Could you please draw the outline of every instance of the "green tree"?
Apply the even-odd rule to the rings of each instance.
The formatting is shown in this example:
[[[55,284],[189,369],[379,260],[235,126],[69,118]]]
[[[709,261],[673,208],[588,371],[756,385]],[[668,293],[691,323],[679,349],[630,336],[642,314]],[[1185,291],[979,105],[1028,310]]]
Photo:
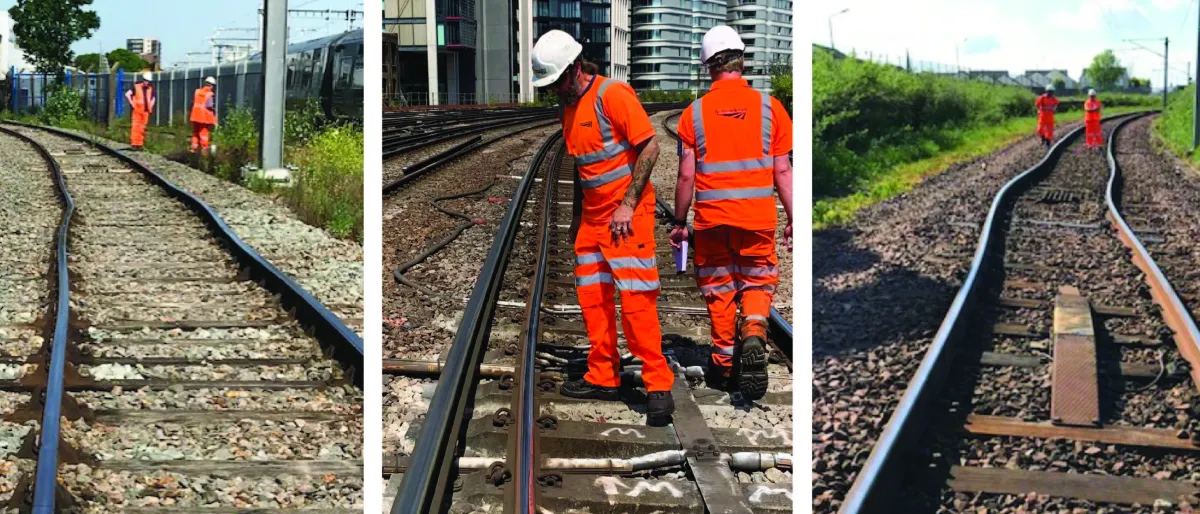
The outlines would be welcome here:
[[[14,22],[13,29],[14,41],[24,52],[26,57],[38,71],[60,73],[63,67],[72,63],[74,55],[69,46],[74,42],[90,36],[100,25],[100,20],[96,12],[86,11],[82,8],[91,4],[93,0],[17,0],[16,5],[7,11]]]
[[[1149,88],[1151,83],[1150,84],[1150,79],[1142,78],[1130,78],[1130,85],[1135,88]]]
[[[1115,85],[1125,72],[1125,68],[1120,65],[1120,63],[1111,50],[1107,49],[1094,57],[1090,65],[1086,70],[1087,75],[1095,85],[1101,89],[1108,89]]]
[[[792,111],[793,81],[792,69],[790,63],[785,61],[778,61],[770,64],[769,69],[771,77],[770,82],[772,90],[771,95],[778,99],[783,105],[790,115]]]
[[[1064,89],[1066,84],[1064,78],[1056,75],[1052,80],[1052,83],[1056,90],[1061,91]]]
[[[98,53],[88,53],[86,54],[82,54],[75,57],[73,65],[77,69],[85,71],[97,71],[100,59]]]
[[[107,53],[107,58],[110,66],[115,63],[119,63],[122,69],[128,72],[135,72],[150,68],[150,63],[143,59],[137,54],[123,48],[119,48]]]

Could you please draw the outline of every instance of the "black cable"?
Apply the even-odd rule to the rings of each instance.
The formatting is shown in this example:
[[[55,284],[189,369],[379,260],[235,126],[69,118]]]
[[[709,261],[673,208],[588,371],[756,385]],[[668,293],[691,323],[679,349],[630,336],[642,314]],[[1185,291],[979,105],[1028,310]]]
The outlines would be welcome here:
[[[489,183],[478,189],[435,198],[430,203],[437,210],[452,217],[463,220],[452,232],[423,251],[413,259],[398,266],[393,272],[394,279],[399,283],[413,288],[426,295],[440,298],[444,296],[434,292],[406,278],[403,273],[420,263],[452,242],[466,230],[475,224],[474,219],[464,213],[448,210],[439,205],[439,202],[482,194],[495,185],[495,179],[492,179]]]

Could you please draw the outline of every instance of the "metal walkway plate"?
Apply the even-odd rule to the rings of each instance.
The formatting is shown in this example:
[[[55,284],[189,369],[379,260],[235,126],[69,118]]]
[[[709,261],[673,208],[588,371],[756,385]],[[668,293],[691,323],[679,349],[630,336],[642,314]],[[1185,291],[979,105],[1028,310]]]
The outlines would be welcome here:
[[[1095,336],[1089,303],[1075,287],[1066,286],[1061,289],[1055,300],[1054,317],[1054,343],[1051,417],[1054,424],[1078,426],[1100,426],[1098,377]]]

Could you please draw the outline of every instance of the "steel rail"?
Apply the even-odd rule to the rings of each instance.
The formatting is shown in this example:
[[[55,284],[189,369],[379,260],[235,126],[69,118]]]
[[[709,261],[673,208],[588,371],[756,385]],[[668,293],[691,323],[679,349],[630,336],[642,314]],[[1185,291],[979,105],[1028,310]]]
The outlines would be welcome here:
[[[562,132],[558,131],[547,138],[534,157],[513,196],[465,309],[443,371],[439,376],[437,389],[429,404],[426,420],[416,441],[411,460],[413,464],[404,475],[391,510],[393,514],[421,514],[444,511],[451,495],[456,459],[461,450],[458,444],[467,421],[481,362],[489,335],[499,293],[526,202],[535,182],[534,178],[553,146],[562,140]]]
[[[363,387],[363,343],[360,337],[310,293],[255,250],[233,231],[218,212],[194,194],[178,186],[131,157],[107,145],[83,136],[52,127],[45,127],[7,121],[5,123],[51,133],[90,145],[125,163],[142,174],[194,211],[209,227],[214,236],[223,241],[227,250],[234,255],[240,266],[249,272],[251,279],[262,284],[264,288],[280,296],[281,304],[285,310],[294,310],[293,317],[320,341],[329,345],[327,349],[332,351],[332,358],[342,364],[357,387]]]
[[[775,307],[771,305],[768,320],[768,326],[774,346],[782,352],[790,363],[793,359],[793,353],[794,339],[791,325]],[[674,218],[674,210],[656,190],[656,198],[657,208],[661,216],[668,218]],[[680,117],[682,113],[668,116],[664,119],[661,125],[675,141],[680,141],[678,134],[667,122],[671,119]],[[689,222],[688,227],[689,235],[694,234],[694,230]]]
[[[537,258],[534,275],[531,281],[529,297],[526,313],[526,329],[520,354],[516,384],[517,390],[514,400],[515,428],[512,432],[517,441],[508,447],[515,448],[515,455],[510,454],[509,461],[514,462],[513,483],[515,493],[513,513],[530,514],[536,512],[536,501],[541,457],[537,450],[537,433],[536,419],[540,413],[537,404],[536,352],[542,334],[540,325],[543,312],[541,307],[549,262],[548,254],[553,226],[552,215],[555,204],[553,200],[557,189],[557,177],[566,154],[565,144],[555,155],[543,181],[545,188],[539,226]]]
[[[63,203],[63,212],[55,242],[55,278],[56,290],[54,331],[51,347],[43,414],[40,429],[34,485],[34,496],[32,512],[36,514],[54,514],[57,486],[57,467],[60,426],[65,380],[65,367],[70,316],[70,276],[67,258],[69,239],[69,227],[74,209],[74,201],[67,189],[61,167],[45,147],[26,135],[0,126],[0,131],[27,142],[37,151],[51,168]]]
[[[493,130],[529,123],[540,123],[532,128],[548,126],[559,122],[551,117],[540,116],[490,122],[464,127],[439,131],[421,136],[411,141],[406,141],[403,147],[394,142],[390,147],[385,141],[382,158],[387,159],[400,154],[417,150],[450,140]]]
[[[856,514],[890,512],[900,473],[911,461],[907,458],[928,420],[926,414],[943,384],[954,355],[949,348],[961,340],[971,321],[970,311],[985,287],[986,278],[1001,248],[994,244],[1004,223],[1004,213],[1015,201],[1017,191],[1049,172],[1065,150],[1083,132],[1083,127],[1077,127],[1055,143],[1040,161],[1008,181],[995,196],[988,212],[970,268],[937,333],[883,431],[844,499],[840,514]],[[1119,120],[1139,113],[1129,113],[1104,118],[1105,122]]]
[[[1145,113],[1121,121],[1114,129],[1107,144],[1107,157],[1110,168],[1110,177],[1106,193],[1106,201],[1109,211],[1109,218],[1119,238],[1132,252],[1134,264],[1144,273],[1146,283],[1150,286],[1153,300],[1161,307],[1164,320],[1173,333],[1177,348],[1190,364],[1190,373],[1197,388],[1200,388],[1200,333],[1192,316],[1164,274],[1123,216],[1118,206],[1118,190],[1124,185],[1119,162],[1115,159],[1114,150],[1119,131],[1127,124],[1150,113]]]

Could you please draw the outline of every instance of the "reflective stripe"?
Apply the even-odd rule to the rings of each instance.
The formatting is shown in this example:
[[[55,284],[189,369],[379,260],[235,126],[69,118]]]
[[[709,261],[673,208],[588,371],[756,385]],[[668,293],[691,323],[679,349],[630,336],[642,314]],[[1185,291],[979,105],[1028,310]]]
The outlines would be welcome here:
[[[604,262],[603,254],[598,252],[593,253],[579,254],[576,257],[576,265],[583,265]]]
[[[620,155],[622,152],[633,148],[631,144],[627,141],[623,141],[619,143],[612,143],[608,141],[603,149],[576,157],[575,161],[577,165],[585,165],[603,161]]]
[[[712,353],[716,354],[727,355],[734,355],[734,346],[724,347],[713,345]]]
[[[702,98],[697,98],[692,105],[692,119],[694,127],[695,142],[698,153],[698,160],[702,162],[706,154],[706,138],[704,130],[702,111]]]
[[[652,291],[660,289],[660,281],[648,281],[637,279],[626,279],[624,280],[617,280],[616,284],[619,289],[623,291]]]
[[[761,188],[721,189],[696,192],[696,201],[708,201],[734,199],[745,199],[768,198],[772,197],[774,193],[774,187],[763,187]]]
[[[612,79],[605,79],[599,84],[594,106],[598,127],[601,133],[603,149],[576,157],[575,161],[577,165],[585,165],[603,161],[618,156],[624,151],[631,149],[632,145],[626,140],[619,143],[614,143],[611,124],[603,111],[602,97],[607,89],[615,81]]]
[[[760,159],[752,159],[718,162],[712,163],[704,162],[700,162],[698,170],[701,173],[714,173],[744,171],[767,168],[773,168],[773,159],[769,157],[765,157]]]
[[[625,165],[614,170],[606,172],[594,177],[580,180],[580,184],[583,189],[593,189],[631,175],[631,169],[629,165]]]
[[[763,167],[771,167],[772,160],[770,151],[771,145],[771,137],[773,125],[771,98],[766,92],[760,92],[762,99],[762,113],[761,130],[764,160],[768,161],[768,165]]]
[[[700,292],[703,294],[715,294],[735,291],[736,287],[733,283],[727,282],[727,283],[711,285],[704,285],[700,287]]]
[[[697,277],[711,277],[728,276],[730,273],[730,269],[725,266],[718,266],[712,267],[700,266],[697,270]]]
[[[766,321],[766,317],[761,315],[747,315],[743,318],[746,320],[753,320]]]
[[[778,268],[775,266],[747,267],[740,267],[735,265],[734,270],[735,272],[745,276],[762,277],[778,276]]]
[[[613,283],[612,274],[601,272],[588,275],[578,276],[576,278],[576,286],[580,287],[585,286],[603,283]]]
[[[626,257],[610,259],[609,264],[612,269],[657,269],[655,257],[648,258]]]
[[[738,288],[739,291],[760,290],[769,293],[773,293],[776,289],[776,285],[758,284],[752,284],[748,285],[744,284],[740,284]]]

